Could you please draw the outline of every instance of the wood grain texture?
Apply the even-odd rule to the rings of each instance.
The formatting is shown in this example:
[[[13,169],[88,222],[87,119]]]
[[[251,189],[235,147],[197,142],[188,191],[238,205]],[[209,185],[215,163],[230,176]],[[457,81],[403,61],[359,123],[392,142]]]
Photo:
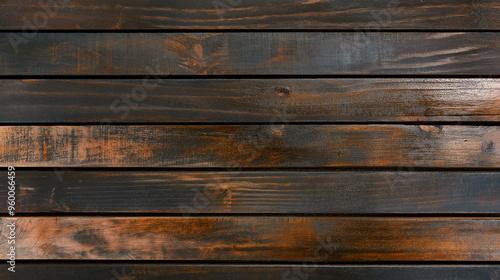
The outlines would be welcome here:
[[[230,260],[247,261],[302,261],[315,260],[340,262],[345,261],[500,261],[500,221],[492,218],[477,219],[469,218],[309,218],[282,217],[173,217],[167,218],[145,217],[122,218],[116,217],[24,217],[17,220],[16,255],[18,260],[39,259],[158,260],[193,260],[216,261]],[[0,241],[0,247],[5,253],[8,245],[4,236]],[[0,223],[2,229],[7,228],[7,219],[3,218]]]
[[[411,0],[381,1],[359,0],[320,0],[316,1],[298,0],[255,0],[251,1],[231,0],[172,0],[168,1],[154,0],[143,1],[135,0],[120,1],[116,0],[97,1],[71,0],[38,1],[28,0],[20,2],[15,0],[4,0],[2,4],[2,17],[0,17],[0,29],[21,29],[31,23],[39,29],[182,29],[328,29],[332,30],[357,28],[377,30],[392,29],[500,29],[500,7],[495,0],[433,0],[429,1]]]
[[[447,33],[425,32],[367,32],[316,32],[310,33],[298,32],[282,33],[276,32],[256,33],[243,33],[38,33],[25,43],[12,45],[9,33],[0,33],[0,75],[147,75],[151,76],[160,75],[287,75],[406,74],[439,74],[500,75],[500,65],[495,62],[500,60],[500,32],[465,32]]]
[[[273,213],[284,214],[304,213],[315,214],[355,214],[444,213],[500,213],[500,172],[365,172],[361,171],[337,172],[249,172],[224,172],[108,171],[88,171],[56,169],[52,171],[17,171],[16,182],[18,187],[16,195],[16,213],[118,213],[173,213],[187,215],[202,213],[232,214]],[[0,209],[7,209],[7,193],[3,191],[0,195]],[[7,182],[7,173],[0,175],[1,182]]]
[[[435,167],[475,167],[500,168],[500,127],[494,126],[371,125],[292,125],[271,124],[267,125],[199,125],[104,126],[0,126],[0,166],[40,167],[219,167],[233,169],[244,167],[315,167],[362,166],[373,167],[382,166]]]
[[[192,279],[209,280],[232,279],[248,280],[265,279],[299,280],[303,278],[311,280],[328,280],[332,279],[355,280],[365,279],[378,280],[441,280],[445,279],[462,280],[497,280],[500,273],[500,267],[496,265],[382,265],[317,265],[309,263],[302,263],[295,265],[230,265],[158,264],[59,264],[55,263],[43,264],[31,264],[21,263],[17,268],[15,273],[7,272],[7,265],[0,266],[0,277],[5,280],[24,280],[28,279],[47,280],[64,280],[68,279],[77,280],[108,280],[112,279],[133,280],[157,280],[170,279],[177,280]]]
[[[7,123],[77,123],[110,121],[114,123],[125,122],[147,123],[152,122],[329,122],[376,122],[433,121],[452,122],[475,121],[500,121],[500,79],[425,79],[387,78],[355,79],[216,79],[212,80],[198,79],[162,79],[156,80],[122,79],[60,80],[49,79],[35,80],[0,80],[0,102],[5,106],[0,112],[0,122]]]

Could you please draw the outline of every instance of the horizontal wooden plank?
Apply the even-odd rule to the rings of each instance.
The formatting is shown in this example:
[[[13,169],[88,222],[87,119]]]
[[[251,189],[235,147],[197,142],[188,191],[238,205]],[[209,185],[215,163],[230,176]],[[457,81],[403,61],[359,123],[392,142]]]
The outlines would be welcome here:
[[[259,213],[362,214],[379,213],[500,213],[500,172],[364,172],[360,171],[338,172],[229,172],[101,171],[87,171],[59,169],[52,171],[30,171],[22,170],[16,172],[17,198],[16,213],[52,213],[56,212],[73,213],[176,213],[186,215],[198,213],[242,213],[246,214]],[[7,211],[7,192],[1,192],[0,197],[0,209]],[[0,175],[2,181],[7,182],[7,171]]]
[[[334,279],[355,280],[363,279],[382,280],[440,280],[444,279],[465,280],[492,280],[500,274],[500,266],[496,265],[361,265],[319,265],[308,263],[293,265],[240,265],[160,264],[59,264],[55,263],[43,264],[28,264],[22,263],[17,265],[15,274],[7,271],[8,264],[1,264],[0,277],[5,280],[23,280],[27,279],[48,280],[88,280],[131,279],[150,280],[171,279],[175,280],[186,279],[204,279],[209,280],[232,279],[248,280],[263,279],[272,279],[295,280],[301,279],[320,280]]]
[[[2,2],[2,18],[0,18],[0,29],[20,29],[32,26],[38,29],[189,29],[348,29],[356,28],[378,30],[385,29],[499,29],[500,6],[493,0],[470,1],[466,0],[433,0],[424,2],[419,0],[371,1],[367,0],[341,0],[337,1],[325,0],[312,1],[302,0],[255,0],[251,1],[233,0],[172,0],[168,1],[152,0],[145,1],[133,0],[120,1],[116,0],[94,1],[90,4],[83,0],[26,1],[6,0]]]
[[[23,217],[16,220],[16,255],[18,260],[41,259],[146,260],[193,260],[216,261],[232,260],[245,261],[302,261],[315,260],[341,262],[346,261],[500,261],[500,220],[495,219],[451,218],[336,218],[256,217],[171,217],[167,218],[145,217]],[[7,252],[9,245],[4,234],[0,241],[1,252]],[[2,229],[6,229],[9,221],[3,217],[0,223]]]
[[[315,32],[311,33],[299,32],[281,33],[277,32],[247,33],[39,33],[20,43],[12,40],[12,33],[0,33],[0,75],[197,75],[276,75],[387,74],[464,74],[471,75],[500,74],[500,65],[494,61],[500,61],[500,32],[465,32],[447,33],[425,32]]]
[[[5,106],[0,112],[0,122],[7,123],[21,122],[28,123],[73,123],[96,122],[157,122],[299,122],[309,121],[320,122],[358,122],[445,121],[457,122],[468,121],[500,121],[500,79],[383,79],[368,79],[216,79],[212,80],[198,79],[159,79],[154,81],[137,79],[45,80],[0,80],[0,100]]]
[[[0,126],[0,166],[37,167],[224,167],[232,169],[243,167],[315,167],[362,166],[372,167],[381,166],[436,167],[500,167],[500,127],[494,126],[369,125],[284,125],[272,123],[268,125],[216,125],[90,126]]]

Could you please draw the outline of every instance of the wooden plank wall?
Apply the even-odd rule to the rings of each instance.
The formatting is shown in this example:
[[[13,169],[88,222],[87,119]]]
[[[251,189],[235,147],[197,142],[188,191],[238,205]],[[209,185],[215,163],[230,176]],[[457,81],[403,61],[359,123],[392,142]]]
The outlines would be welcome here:
[[[356,0],[145,0],[71,0],[27,1],[0,0],[0,213],[0,279],[336,279],[500,279],[500,3],[495,0],[404,0],[382,1]],[[15,166],[16,273],[9,272],[9,259],[8,166]]]

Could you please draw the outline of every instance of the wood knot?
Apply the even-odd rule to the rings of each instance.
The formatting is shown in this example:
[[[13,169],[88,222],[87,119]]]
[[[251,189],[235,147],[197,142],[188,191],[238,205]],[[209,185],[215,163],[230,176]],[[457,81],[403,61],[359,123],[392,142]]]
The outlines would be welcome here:
[[[481,147],[484,152],[492,152],[494,148],[494,142],[492,141],[485,141],[482,143],[482,147]]]
[[[282,136],[282,131],[278,129],[273,129],[273,134],[278,137]]]
[[[285,128],[284,124],[283,126],[282,124],[281,127],[274,127],[272,128],[272,132],[274,136],[279,137],[283,136],[283,132]]]
[[[291,90],[287,87],[276,87],[275,90],[276,95],[284,97],[285,96],[289,96],[291,94]]]
[[[226,198],[229,194],[229,189],[224,189],[220,194],[218,197],[218,200],[222,200]]]

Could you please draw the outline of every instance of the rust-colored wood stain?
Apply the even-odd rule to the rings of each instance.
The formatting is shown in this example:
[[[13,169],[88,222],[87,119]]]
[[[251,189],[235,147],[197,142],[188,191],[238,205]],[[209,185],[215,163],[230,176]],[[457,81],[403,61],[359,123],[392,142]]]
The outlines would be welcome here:
[[[495,0],[407,0],[385,1],[353,0],[140,0],[80,0],[24,1],[0,0],[0,212],[0,280],[52,280],[265,279],[302,280],[325,279],[499,280],[500,274],[500,3]],[[8,214],[10,181],[15,181],[15,231],[11,231],[12,216]],[[8,261],[15,250],[15,271]],[[15,168],[15,179],[6,171],[10,165]]]

